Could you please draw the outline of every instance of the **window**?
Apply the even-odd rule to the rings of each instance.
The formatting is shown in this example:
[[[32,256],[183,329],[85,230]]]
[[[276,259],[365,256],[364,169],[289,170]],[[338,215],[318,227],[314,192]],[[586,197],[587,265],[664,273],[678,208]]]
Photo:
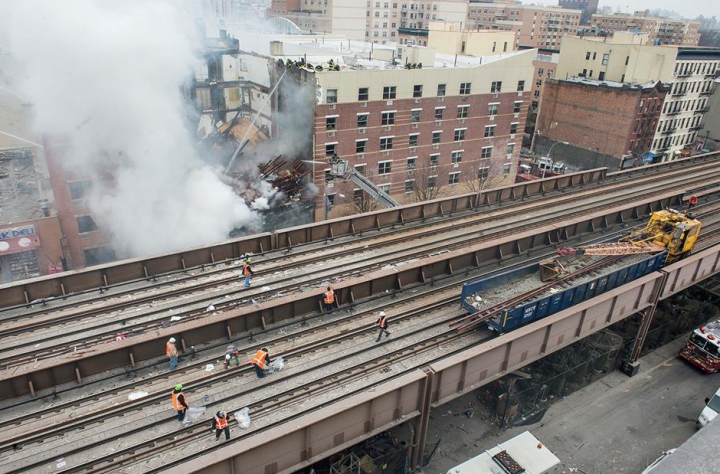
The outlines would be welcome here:
[[[510,124],[510,134],[514,134],[517,133],[518,125],[518,123],[516,122]]]
[[[437,107],[439,108],[435,108],[435,116],[434,114],[435,120],[442,120],[443,116],[444,107]]]
[[[393,138],[395,137],[381,137],[380,140],[380,150],[391,150],[393,147]]]
[[[442,131],[434,131],[432,134],[432,144],[439,144],[441,141],[441,137]]]
[[[460,172],[451,172],[452,173],[449,173],[448,182],[451,186],[452,185],[459,183]]]
[[[608,65],[609,59],[609,53],[605,53],[604,55],[603,53],[602,64],[603,65]]]
[[[415,181],[414,179],[412,180],[405,180],[405,191],[406,193],[410,193],[414,191],[414,187]]]
[[[466,129],[455,129],[454,134],[454,141],[460,141],[465,140]]]
[[[503,81],[493,81],[491,85],[491,93],[499,93],[501,92],[502,82]]]
[[[358,91],[358,101],[368,101],[369,99],[369,88],[365,87],[366,88],[359,88]]]
[[[326,130],[336,130],[337,128],[337,121],[338,117],[337,116],[334,116],[330,117],[326,117]]]
[[[422,97],[423,85],[414,85],[413,92],[413,96],[414,98],[418,98]]]
[[[337,101],[337,89],[329,89],[327,90],[326,103],[329,103],[327,104],[336,103]]]
[[[392,161],[382,161],[378,163],[378,174],[387,174],[391,172],[392,165]]]
[[[513,165],[509,164],[505,164],[504,166],[503,164],[503,174],[506,176],[510,173],[511,167]]]
[[[602,71],[600,72],[599,73],[598,80],[603,81],[605,78],[605,73],[606,72]]]
[[[410,134],[409,137],[409,147],[416,147],[418,146],[419,134]]]
[[[430,166],[433,167],[437,166],[439,162],[439,159],[440,155],[438,154],[431,154],[429,157]]]
[[[356,153],[362,153],[366,152],[368,139],[362,139],[360,140],[356,140]]]
[[[385,86],[383,89],[383,98],[384,100],[395,99],[396,97],[396,86]]]
[[[534,96],[535,98],[539,98],[540,94],[540,90],[535,90],[534,92]]]
[[[331,156],[336,155],[336,152],[337,142],[333,142],[335,143],[329,143],[325,144],[326,150],[326,156]]]
[[[536,80],[536,87],[538,87],[538,88],[542,86],[542,80]]]
[[[521,101],[516,101],[514,102],[513,113],[520,113],[523,102]]]
[[[512,155],[514,152],[515,143],[509,143],[507,144],[506,153],[508,155]]]
[[[589,60],[591,56],[591,52],[586,52],[586,60]]]
[[[90,181],[77,181],[75,182],[71,182],[67,185],[69,185],[70,196],[72,200],[76,200],[84,198],[89,190],[91,186]]]
[[[463,119],[467,117],[468,115],[469,106],[467,105],[463,105],[465,106],[458,106],[457,111],[457,118],[459,119]]]
[[[461,163],[463,154],[463,150],[458,150],[460,151],[453,151],[451,157],[451,161],[453,165],[455,165]]]
[[[446,94],[446,84],[438,84],[437,91],[437,96],[440,97],[444,97]]]
[[[407,158],[407,170],[414,170],[416,166],[416,162],[417,158],[415,157],[409,157],[411,158]]]
[[[106,246],[102,246],[83,250],[84,255],[85,259],[85,264],[88,266],[96,265],[113,261],[117,259],[115,251],[111,248]]]
[[[517,86],[517,91],[524,91],[525,81],[523,80],[519,80]]]
[[[413,109],[411,112],[411,121],[412,123],[416,123],[420,122],[422,109]]]
[[[353,189],[353,200],[357,203],[362,203],[364,198],[362,189],[356,188],[357,189]]]
[[[393,111],[389,111],[387,112],[382,112],[381,114],[382,124],[383,126],[392,125],[395,123],[395,112]]]
[[[85,215],[83,216],[78,216],[76,217],[78,228],[79,233],[85,233],[95,231],[99,228],[92,217],[93,216]]]
[[[592,59],[595,60],[596,60],[597,52],[593,52],[593,56]]]
[[[478,171],[478,179],[482,180],[486,180],[489,176],[490,168],[488,167],[480,167]]]
[[[496,125],[487,125],[485,128],[484,137],[488,138],[490,137],[494,137],[495,135],[495,129]]]
[[[459,93],[462,95],[467,95],[471,93],[471,83],[461,83],[460,85],[460,89]]]
[[[492,116],[497,115],[499,106],[499,103],[491,103],[489,104],[488,105],[488,115]]]
[[[542,77],[544,74],[544,70],[543,68],[539,68],[538,71],[538,76]]]
[[[428,177],[428,188],[432,188],[431,189],[436,187],[437,180],[437,176],[432,176]]]
[[[630,56],[626,56],[625,65],[627,66],[629,63]]]
[[[493,148],[494,147],[491,146],[487,147],[483,147],[481,150],[481,159],[487,159],[491,157]]]
[[[368,114],[358,114],[357,117],[357,124],[358,128],[364,128],[368,126]]]

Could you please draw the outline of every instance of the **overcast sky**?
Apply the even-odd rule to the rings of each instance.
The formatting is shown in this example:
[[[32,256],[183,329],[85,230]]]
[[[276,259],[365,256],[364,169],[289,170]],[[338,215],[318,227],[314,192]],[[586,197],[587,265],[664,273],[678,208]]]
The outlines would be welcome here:
[[[708,17],[716,16],[720,20],[720,0],[686,0],[682,1],[672,0],[600,0],[599,7],[608,6],[612,7],[614,11],[619,7],[621,11],[631,13],[636,10],[653,9],[665,9],[670,11],[675,10],[684,17],[689,18],[695,18],[700,15]]]

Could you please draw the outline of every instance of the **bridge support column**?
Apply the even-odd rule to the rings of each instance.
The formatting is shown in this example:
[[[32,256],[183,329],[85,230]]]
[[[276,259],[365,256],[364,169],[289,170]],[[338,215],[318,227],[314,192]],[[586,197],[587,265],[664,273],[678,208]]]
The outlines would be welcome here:
[[[627,375],[632,377],[638,373],[639,369],[639,364],[637,361],[641,355],[642,349],[650,327],[653,321],[660,295],[666,283],[668,277],[667,273],[661,272],[662,277],[656,281],[650,300],[651,306],[640,312],[642,316],[641,322],[631,351],[629,357],[624,361],[623,370]]]
[[[421,412],[419,417],[416,418],[413,430],[413,436],[411,449],[410,472],[414,472],[423,466],[425,449],[427,436],[430,420],[431,403],[432,399],[432,389],[435,371],[427,367],[424,371],[428,374],[423,385],[424,393],[422,397]]]

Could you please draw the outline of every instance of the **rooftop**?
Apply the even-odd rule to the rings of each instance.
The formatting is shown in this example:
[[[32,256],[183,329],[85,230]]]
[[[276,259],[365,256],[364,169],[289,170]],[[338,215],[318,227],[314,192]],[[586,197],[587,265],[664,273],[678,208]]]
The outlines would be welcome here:
[[[572,77],[567,79],[559,79],[558,82],[565,82],[597,87],[601,87],[614,88],[628,90],[644,90],[651,89],[657,86],[658,81],[645,83],[646,84],[633,84],[611,81],[602,81],[584,78],[582,77]]]

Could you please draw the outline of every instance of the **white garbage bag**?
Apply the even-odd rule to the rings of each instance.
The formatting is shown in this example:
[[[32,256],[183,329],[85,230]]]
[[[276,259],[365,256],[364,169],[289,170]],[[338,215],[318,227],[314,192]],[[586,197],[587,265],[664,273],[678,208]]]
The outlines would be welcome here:
[[[183,420],[183,424],[187,426],[192,424],[200,418],[206,410],[206,407],[189,407],[185,413],[185,416]]]
[[[250,427],[251,421],[249,414],[249,408],[246,407],[233,414],[238,423],[241,429],[246,429]]]
[[[266,373],[272,373],[280,371],[284,368],[284,361],[282,357],[278,357],[275,359],[269,364],[267,370],[266,368]]]

